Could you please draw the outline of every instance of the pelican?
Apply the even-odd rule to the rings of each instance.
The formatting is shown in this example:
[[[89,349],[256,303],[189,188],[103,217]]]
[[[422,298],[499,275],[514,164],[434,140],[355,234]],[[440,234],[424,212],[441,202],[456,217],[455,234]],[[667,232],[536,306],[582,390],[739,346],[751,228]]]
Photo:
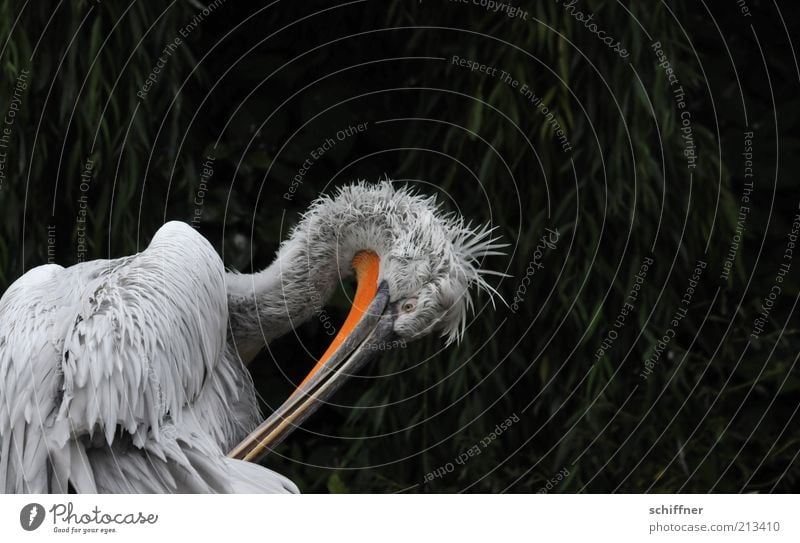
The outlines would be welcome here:
[[[220,257],[205,238],[186,223],[168,222],[159,229],[144,252],[118,259],[83,262],[66,268],[51,263],[31,269],[11,285],[0,300],[0,488],[7,492],[150,492],[299,492],[293,482],[255,462],[313,413],[352,374],[396,339],[408,341],[439,331],[449,344],[462,337],[472,305],[472,288],[494,295],[481,261],[503,248],[488,226],[473,227],[458,215],[444,213],[435,199],[385,181],[375,183],[357,182],[316,200],[281,245],[273,263],[256,274],[227,273]],[[288,399],[261,424],[253,384],[246,366],[265,345],[315,315],[345,278],[356,279],[356,290],[349,315],[326,352]]]

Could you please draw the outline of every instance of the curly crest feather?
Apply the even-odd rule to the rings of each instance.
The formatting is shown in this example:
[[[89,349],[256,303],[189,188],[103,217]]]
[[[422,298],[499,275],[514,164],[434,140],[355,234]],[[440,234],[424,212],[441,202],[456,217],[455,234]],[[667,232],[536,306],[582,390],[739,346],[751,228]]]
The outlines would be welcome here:
[[[302,238],[308,252],[308,263],[329,260],[331,250],[335,251],[339,275],[347,275],[350,263],[357,251],[374,250],[381,257],[381,278],[388,281],[393,301],[420,293],[420,306],[417,311],[418,318],[405,324],[407,336],[412,338],[438,329],[449,343],[461,340],[466,326],[468,311],[473,310],[472,288],[486,292],[494,302],[495,296],[503,300],[486,279],[486,275],[504,275],[481,267],[485,257],[505,254],[498,250],[506,246],[493,236],[494,229],[488,225],[475,226],[453,213],[445,213],[435,196],[423,196],[406,185],[398,186],[387,179],[376,183],[360,181],[337,189],[333,195],[323,195],[313,203],[293,232],[288,244]]]

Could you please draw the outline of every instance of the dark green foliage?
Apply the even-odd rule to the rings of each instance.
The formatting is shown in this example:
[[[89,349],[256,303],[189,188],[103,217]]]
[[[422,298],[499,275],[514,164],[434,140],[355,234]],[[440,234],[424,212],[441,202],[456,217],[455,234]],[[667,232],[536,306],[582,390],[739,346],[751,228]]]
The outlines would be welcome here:
[[[496,284],[510,305],[532,260],[541,263],[516,310],[481,299],[463,344],[446,348],[434,337],[384,357],[336,394],[337,406],[327,406],[263,462],[312,492],[536,492],[558,476],[555,492],[789,491],[798,485],[797,279],[800,262],[794,261],[759,339],[750,338],[760,307],[775,281],[798,205],[799,77],[786,31],[771,2],[747,1],[755,16],[744,18],[733,2],[709,12],[692,2],[643,3],[583,0],[577,4],[631,53],[623,60],[556,2],[531,2],[528,22],[488,12],[470,3],[434,0],[422,2],[366,2],[342,8],[327,2],[281,3],[271,8],[228,1],[214,8],[169,56],[144,100],[137,97],[163,51],[203,9],[199,2],[63,3],[56,13],[49,3],[0,2],[1,103],[5,112],[22,69],[31,73],[14,122],[0,201],[5,217],[0,245],[0,289],[49,258],[66,266],[79,260],[81,197],[86,198],[86,259],[114,257],[141,250],[164,220],[202,218],[199,228],[218,247],[228,267],[246,271],[263,268],[314,196],[353,179],[390,176],[441,194],[447,206],[477,221],[492,221],[511,245],[509,256],[485,263],[512,275]],[[267,406],[277,406],[330,339],[315,320],[273,344],[252,369]],[[719,278],[735,232],[743,188],[745,112],[754,136],[755,184],[743,237],[728,280]],[[659,40],[685,92],[697,157],[695,168],[688,168],[675,96],[651,46]],[[645,258],[654,259],[624,326],[613,327]],[[545,115],[518,89],[525,83],[554,114],[573,150],[565,152]],[[328,137],[338,142],[307,171],[293,198],[283,198],[305,161]],[[661,337],[673,327],[675,334],[647,379],[639,376]],[[559,244],[539,258],[535,249],[546,228],[559,229]],[[499,68],[495,77],[452,64],[453,55]],[[688,306],[681,303],[696,262],[708,262]],[[342,292],[329,308],[336,323],[345,317],[346,298]],[[367,122],[367,132],[337,141],[337,130]],[[519,419],[494,440],[485,438],[514,413]],[[782,13],[790,34],[796,33],[797,7]],[[619,334],[603,355],[594,356],[611,330]],[[91,183],[80,185],[87,159],[94,163]],[[426,483],[426,475],[450,463],[453,470]],[[204,162],[213,154],[213,175],[201,181]],[[481,453],[457,464],[459,454],[477,446]],[[520,82],[516,89],[499,78],[501,69]],[[679,308],[688,310],[676,327],[669,323]]]

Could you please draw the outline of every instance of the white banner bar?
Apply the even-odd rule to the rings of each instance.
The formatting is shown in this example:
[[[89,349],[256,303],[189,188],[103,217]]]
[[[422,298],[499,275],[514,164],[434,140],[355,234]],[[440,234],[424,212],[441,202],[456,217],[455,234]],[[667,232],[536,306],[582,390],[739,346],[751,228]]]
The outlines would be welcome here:
[[[797,518],[800,500],[794,495],[368,495],[234,496],[32,495],[0,495],[0,536],[2,541],[72,541],[95,540],[112,542],[173,541],[244,541],[320,541],[326,543],[436,541],[612,541],[616,542],[669,541],[800,541]]]

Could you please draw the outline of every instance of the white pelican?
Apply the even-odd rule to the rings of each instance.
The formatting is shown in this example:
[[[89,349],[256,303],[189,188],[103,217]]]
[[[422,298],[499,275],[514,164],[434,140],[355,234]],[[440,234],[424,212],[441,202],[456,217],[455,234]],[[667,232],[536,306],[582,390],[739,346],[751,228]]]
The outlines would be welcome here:
[[[9,287],[0,301],[0,489],[9,492],[298,492],[294,483],[252,462],[299,424],[374,353],[394,339],[411,340],[438,329],[451,343],[463,334],[472,286],[493,293],[479,264],[483,257],[500,253],[488,227],[473,228],[452,214],[443,214],[433,197],[426,198],[386,181],[376,184],[358,183],[317,199],[282,245],[273,264],[252,276],[226,272],[221,260],[207,240],[185,223],[169,222],[158,230],[147,249],[130,257],[81,263],[68,267],[45,265],[30,270]],[[328,350],[288,400],[257,428],[258,410],[250,375],[244,367],[265,344],[311,317],[336,289],[339,281],[355,272],[357,287],[351,312]]]

